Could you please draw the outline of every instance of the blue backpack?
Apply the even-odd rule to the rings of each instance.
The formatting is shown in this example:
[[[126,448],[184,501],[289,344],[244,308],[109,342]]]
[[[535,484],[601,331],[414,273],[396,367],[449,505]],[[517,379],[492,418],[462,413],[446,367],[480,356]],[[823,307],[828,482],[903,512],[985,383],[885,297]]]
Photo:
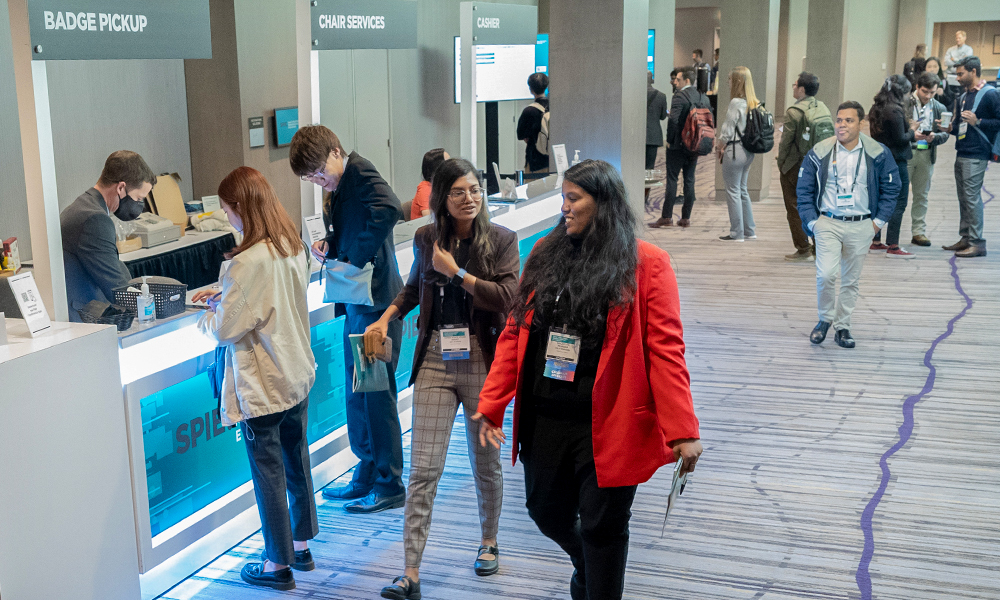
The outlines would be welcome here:
[[[975,97],[971,111],[974,112],[977,110],[980,100],[985,96],[987,92],[1000,93],[996,88],[986,84]],[[992,146],[990,162],[1000,162],[1000,134],[998,134],[992,142]],[[990,140],[984,131],[977,126],[973,125],[971,127],[989,144],[991,144]],[[964,106],[964,100],[967,93],[963,93],[960,99],[959,106]]]

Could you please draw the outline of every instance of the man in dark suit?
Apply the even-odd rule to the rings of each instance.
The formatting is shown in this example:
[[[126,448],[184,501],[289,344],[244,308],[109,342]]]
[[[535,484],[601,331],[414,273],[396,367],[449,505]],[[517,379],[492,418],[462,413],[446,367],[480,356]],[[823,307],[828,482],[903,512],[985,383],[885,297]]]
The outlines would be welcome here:
[[[156,181],[156,177],[139,154],[121,149],[108,157],[98,182],[74,201],[60,215],[65,274],[70,321],[81,322],[79,310],[93,300],[114,302],[113,288],[127,284],[131,277],[127,267],[120,261],[116,244],[116,230],[111,214],[124,221],[136,219],[143,211],[143,203]]]
[[[695,73],[693,68],[688,67],[680,70],[675,77],[675,85],[678,90],[672,97],[666,137],[666,161],[667,171],[665,196],[661,216],[657,221],[648,224],[652,229],[673,225],[673,212],[679,176],[683,170],[683,194],[684,198],[681,217],[677,224],[682,227],[690,226],[690,218],[695,197],[695,172],[698,156],[688,151],[684,146],[681,135],[691,108],[710,108],[710,103],[706,95],[698,91],[692,84]]]
[[[653,87],[654,79],[652,72],[647,70],[647,109],[645,169],[649,170],[654,168],[659,147],[663,147],[663,130],[660,122],[668,116],[666,95],[662,92]],[[645,198],[648,202],[649,191],[648,186],[645,190]]]
[[[320,185],[327,193],[323,205],[327,238],[313,245],[312,252],[322,260],[336,260],[360,267],[373,263],[372,290],[373,306],[347,304],[344,338],[347,390],[347,421],[350,446],[360,461],[348,486],[322,490],[325,498],[349,500],[344,509],[357,513],[371,513],[404,506],[405,490],[401,479],[403,463],[401,432],[396,404],[397,396],[395,373],[402,336],[402,321],[396,320],[389,327],[388,336],[393,341],[392,363],[388,366],[389,391],[360,393],[351,391],[354,363],[348,336],[352,334],[363,334],[366,328],[380,317],[402,288],[393,242],[393,227],[403,214],[399,200],[371,162],[354,152],[347,154],[337,136],[324,125],[301,127],[291,142],[289,162],[292,170],[304,180]]]

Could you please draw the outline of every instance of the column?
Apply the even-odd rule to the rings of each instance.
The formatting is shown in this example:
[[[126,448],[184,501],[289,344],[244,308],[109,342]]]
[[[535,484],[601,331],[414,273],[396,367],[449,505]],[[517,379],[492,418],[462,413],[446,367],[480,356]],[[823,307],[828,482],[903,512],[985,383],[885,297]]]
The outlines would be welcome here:
[[[720,59],[718,95],[718,118],[720,122],[724,119],[731,97],[727,74],[735,67],[744,66],[750,70],[757,98],[773,113],[776,102],[776,76],[778,61],[778,38],[780,7],[780,0],[723,0],[721,8]],[[769,154],[757,155],[751,167],[748,185],[751,200],[756,201],[767,197],[770,185],[771,173],[778,144]],[[720,168],[716,168],[716,194],[719,199],[724,193],[724,185]],[[776,115],[778,123],[781,115]]]
[[[676,6],[676,0],[649,0],[649,17],[648,28],[654,30],[656,35],[654,56],[656,71],[655,76],[656,80],[655,87],[665,93],[669,100],[672,95],[669,75],[674,66],[674,37]],[[706,50],[710,54],[712,50]]]
[[[931,32],[933,24],[928,22],[927,16],[928,8],[928,0],[899,0],[898,23],[896,51],[896,64],[893,72],[902,73],[904,64],[911,59],[917,44],[926,43],[928,47],[927,57],[935,55],[931,48],[932,40]]]
[[[646,101],[646,47],[649,12],[649,0],[550,0],[550,69],[553,76],[550,82],[551,140],[553,144],[565,144],[569,158],[579,149],[581,158],[602,159],[621,169],[632,206],[638,216],[643,214],[644,157]]]
[[[806,60],[805,70],[817,75],[821,81],[817,98],[828,106],[833,113],[844,96],[845,73],[847,42],[847,9],[846,0],[826,0],[822,2],[811,2],[809,6]]]
[[[774,112],[775,116],[780,118],[789,106],[795,103],[791,87],[804,68],[807,39],[809,0],[782,0],[779,33],[778,63]]]

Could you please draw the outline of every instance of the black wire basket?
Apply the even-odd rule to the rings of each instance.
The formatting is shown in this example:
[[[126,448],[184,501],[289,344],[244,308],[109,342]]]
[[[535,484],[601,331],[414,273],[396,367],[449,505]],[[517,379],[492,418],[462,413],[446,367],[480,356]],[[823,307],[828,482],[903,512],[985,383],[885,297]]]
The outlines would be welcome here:
[[[153,276],[146,278],[150,293],[153,297],[156,311],[156,318],[161,319],[167,318],[185,312],[186,302],[187,285],[171,278]],[[137,297],[141,294],[127,291],[128,286],[140,290],[143,282],[142,277],[131,279],[128,285],[114,288],[115,303],[129,310],[132,315],[137,315]]]
[[[117,331],[122,332],[127,330],[131,327],[136,315],[128,312],[122,314],[107,316],[96,316],[84,311],[80,311],[79,314],[83,323],[116,325]]]

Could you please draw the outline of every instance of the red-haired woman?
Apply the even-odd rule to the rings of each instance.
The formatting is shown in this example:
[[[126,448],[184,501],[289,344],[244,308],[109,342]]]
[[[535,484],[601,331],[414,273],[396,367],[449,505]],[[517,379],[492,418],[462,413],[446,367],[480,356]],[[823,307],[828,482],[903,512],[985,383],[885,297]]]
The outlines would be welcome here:
[[[227,347],[220,419],[227,425],[239,423],[246,445],[265,544],[264,561],[245,564],[240,576],[249,584],[287,591],[296,587],[290,568],[309,571],[315,567],[307,542],[318,533],[306,431],[308,394],[315,378],[306,295],[309,278],[309,255],[299,237],[295,226],[280,203],[272,186],[258,170],[240,166],[221,182],[218,193],[232,226],[243,233],[243,242],[230,253],[233,262],[223,276],[221,293],[202,291],[193,296],[196,302],[207,301],[211,310],[205,312],[198,324],[200,331]]]

